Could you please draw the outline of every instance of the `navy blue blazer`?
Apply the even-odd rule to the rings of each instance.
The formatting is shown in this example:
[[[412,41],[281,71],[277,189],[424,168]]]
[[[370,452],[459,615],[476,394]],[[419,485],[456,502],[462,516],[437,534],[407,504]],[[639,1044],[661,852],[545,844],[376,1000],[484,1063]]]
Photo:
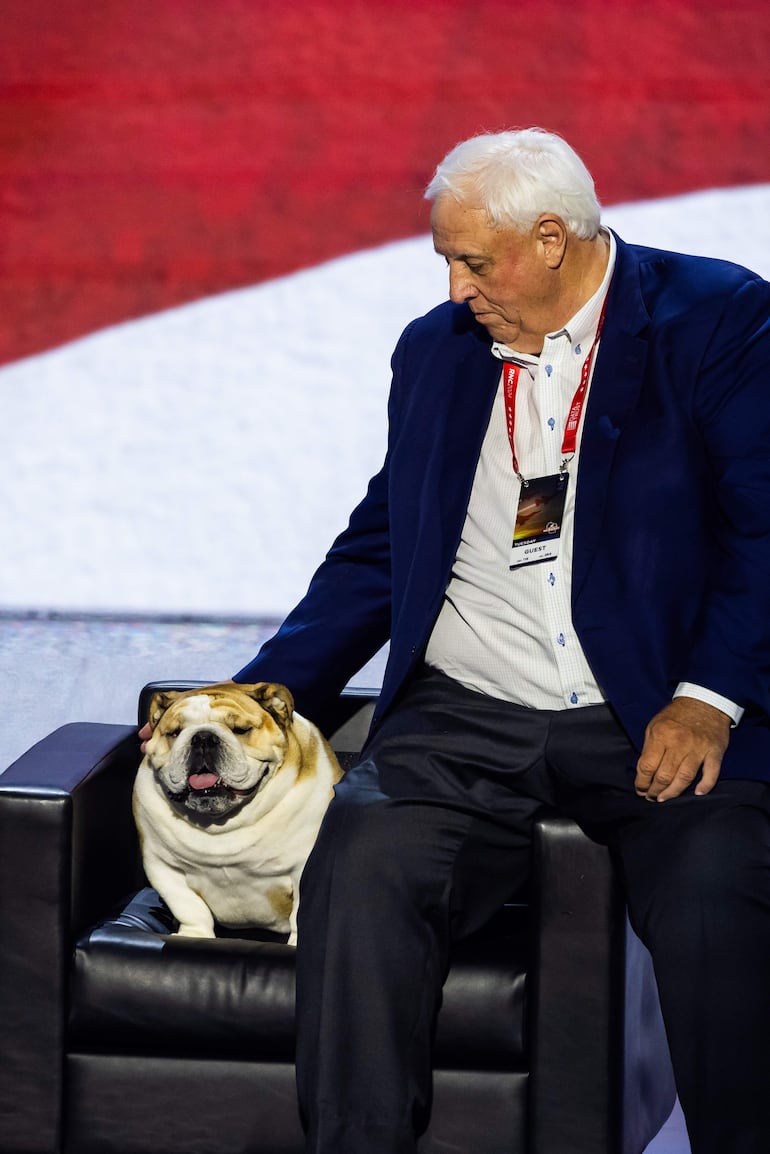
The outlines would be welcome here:
[[[680,680],[705,686],[745,707],[745,717],[733,732],[722,770],[726,776],[770,778],[770,283],[734,264],[624,244],[618,239],[617,260],[585,415],[576,491],[572,602],[574,624],[595,677],[634,744],[641,749],[645,725],[667,703]],[[235,676],[238,681],[275,680],[290,686],[301,712],[316,716],[363,664],[389,639],[390,647],[377,716],[390,709],[421,660],[448,582],[500,373],[488,336],[465,305],[445,303],[408,326],[394,351],[386,462],[311,582],[308,593],[254,660]]]

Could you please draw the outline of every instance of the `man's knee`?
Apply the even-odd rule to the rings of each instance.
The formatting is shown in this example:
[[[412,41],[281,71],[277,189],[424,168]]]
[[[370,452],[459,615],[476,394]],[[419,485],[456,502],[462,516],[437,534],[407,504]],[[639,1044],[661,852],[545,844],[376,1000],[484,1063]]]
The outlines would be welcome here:
[[[442,900],[451,882],[456,855],[466,835],[470,819],[458,813],[417,800],[388,798],[373,784],[342,781],[328,809],[315,845],[302,877],[300,911],[310,903],[335,904],[343,903],[349,908],[376,907],[383,911],[393,905],[431,907]]]
[[[685,941],[697,931],[716,936],[729,935],[731,924],[743,923],[752,910],[763,909],[766,917],[770,910],[770,821],[762,810],[749,806],[710,807],[705,799],[703,813],[696,812],[700,802],[693,802],[692,819],[672,824],[666,836],[641,854],[636,846],[636,861],[627,861],[628,901],[644,936],[669,942]]]
[[[673,857],[672,883],[684,899],[689,897],[703,902],[733,900],[763,892],[767,895],[770,878],[770,823],[765,812],[748,806],[732,806],[704,815],[704,820],[695,820],[684,828]]]
[[[333,799],[326,813],[308,865],[323,872],[336,870],[365,873],[380,866],[391,856],[388,852],[396,840],[395,828],[397,824],[392,815],[392,804],[387,799],[363,801],[361,797],[340,792]]]

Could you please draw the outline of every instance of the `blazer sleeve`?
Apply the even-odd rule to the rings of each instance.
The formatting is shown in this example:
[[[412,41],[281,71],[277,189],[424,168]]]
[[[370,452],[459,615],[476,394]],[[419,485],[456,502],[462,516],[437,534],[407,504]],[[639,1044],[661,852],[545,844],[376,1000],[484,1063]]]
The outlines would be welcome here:
[[[364,498],[351,515],[347,528],[338,536],[311,581],[306,595],[288,616],[275,635],[260,650],[256,657],[236,674],[234,680],[244,683],[266,680],[281,682],[290,688],[300,712],[312,718],[322,716],[353,675],[389,640],[392,619],[391,544],[389,506],[389,477],[393,442],[398,424],[398,384],[403,379],[402,364],[411,324],[401,337],[392,357],[393,380],[388,405],[388,446],[383,467],[371,480]]]
[[[696,378],[693,412],[704,442],[713,478],[713,499],[704,505],[704,515],[711,519],[713,554],[704,560],[708,567],[706,591],[682,680],[705,686],[744,707],[770,712],[770,284],[752,277],[731,294],[705,348]]]

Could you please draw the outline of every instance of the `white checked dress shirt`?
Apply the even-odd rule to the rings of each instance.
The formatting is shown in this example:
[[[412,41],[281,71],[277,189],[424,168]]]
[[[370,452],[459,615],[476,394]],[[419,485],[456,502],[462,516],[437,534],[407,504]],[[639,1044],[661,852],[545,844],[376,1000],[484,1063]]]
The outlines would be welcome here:
[[[521,485],[514,472],[506,423],[502,374],[479,458],[461,539],[443,604],[426,650],[426,661],[468,688],[530,708],[549,709],[576,708],[606,700],[585,658],[571,621],[571,576],[575,496],[583,419],[578,429],[576,452],[571,462],[558,556],[553,560],[510,569],[512,536]],[[615,263],[617,244],[609,232],[609,264],[599,289],[561,330],[547,334],[540,356],[521,355],[496,342],[491,350],[499,359],[513,361],[522,367],[516,396],[515,445],[520,472],[527,479],[558,473],[561,464],[564,429],[586,357],[590,354]],[[742,712],[737,706],[701,687],[680,684],[677,691],[717,706],[737,722]]]

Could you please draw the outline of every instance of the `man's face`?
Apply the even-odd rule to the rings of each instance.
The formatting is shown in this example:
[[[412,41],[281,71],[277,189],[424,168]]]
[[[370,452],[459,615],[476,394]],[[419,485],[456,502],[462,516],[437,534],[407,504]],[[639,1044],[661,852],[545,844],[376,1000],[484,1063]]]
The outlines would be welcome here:
[[[431,217],[435,251],[445,258],[449,269],[450,299],[456,303],[467,303],[477,319],[487,330],[491,337],[521,352],[538,353],[542,350],[544,335],[560,326],[558,304],[559,278],[547,259],[549,242],[538,221],[528,232],[490,228],[485,210],[460,204],[451,195],[443,195],[434,202]]]

